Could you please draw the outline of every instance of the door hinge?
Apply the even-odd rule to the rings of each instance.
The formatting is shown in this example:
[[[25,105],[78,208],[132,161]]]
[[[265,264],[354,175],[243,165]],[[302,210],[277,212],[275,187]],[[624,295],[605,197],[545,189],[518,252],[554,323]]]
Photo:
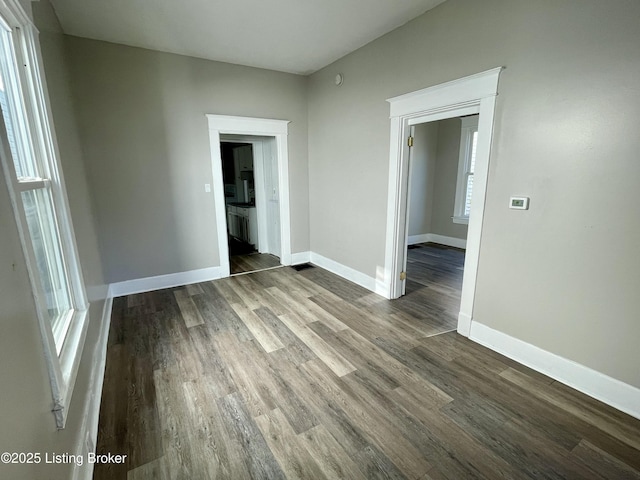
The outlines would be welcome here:
[[[414,145],[414,138],[413,136],[409,136],[408,139],[408,146],[411,147]]]
[[[404,271],[400,273],[400,279],[401,281],[406,280],[406,278],[407,276],[405,271]]]

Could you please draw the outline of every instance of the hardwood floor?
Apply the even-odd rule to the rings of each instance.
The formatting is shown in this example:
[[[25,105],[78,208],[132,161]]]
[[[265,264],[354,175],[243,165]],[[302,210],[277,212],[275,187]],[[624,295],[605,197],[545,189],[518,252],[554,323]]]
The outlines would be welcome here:
[[[230,256],[230,270],[231,274],[250,272],[275,267],[280,265],[280,259],[270,254],[250,253],[251,254],[235,255]]]
[[[425,320],[436,322],[437,330],[433,333],[439,333],[456,329],[460,304],[465,252],[464,250],[432,243],[424,243],[410,246],[408,250],[406,295],[393,302],[401,305],[413,316]]]
[[[421,307],[414,301],[387,301],[317,267],[298,272],[286,267],[191,286],[117,298],[114,302],[98,436],[98,453],[128,454],[125,465],[97,464],[94,479],[349,479],[584,478],[605,479],[640,478],[640,422],[451,332],[432,336],[447,309],[437,305],[434,293],[429,304]],[[435,284],[429,287],[450,294],[446,286]]]
[[[449,289],[453,291],[458,291],[458,296],[462,286],[462,275],[464,266],[465,252],[463,249],[455,248],[433,243],[422,243],[409,246],[408,248],[407,271],[408,279],[420,285],[413,288],[419,288],[423,286],[429,287],[435,284],[441,287]]]

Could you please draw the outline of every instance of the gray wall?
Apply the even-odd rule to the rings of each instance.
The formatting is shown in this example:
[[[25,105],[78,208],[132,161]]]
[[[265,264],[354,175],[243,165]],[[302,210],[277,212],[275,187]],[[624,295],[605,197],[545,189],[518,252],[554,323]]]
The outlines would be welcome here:
[[[309,250],[306,77],[228,64],[67,36],[67,46],[71,61],[73,89],[88,173],[96,209],[105,275],[110,283],[215,266],[219,265],[213,194],[204,192],[204,183],[213,183],[208,128],[205,114],[211,113],[290,120],[288,141],[290,169],[292,252]]]
[[[408,235],[411,236],[431,233],[434,187],[436,172],[436,159],[438,144],[438,136],[439,122],[432,122],[424,124],[416,125],[413,133],[414,145],[411,150],[410,169],[408,224]]]
[[[462,239],[466,239],[468,226],[464,224],[457,224],[453,222],[452,217],[454,211],[460,146],[461,121],[458,117],[439,121],[438,138],[436,160],[436,179],[434,184],[433,207],[431,233]]]
[[[637,341],[640,336],[638,281],[640,266],[640,219],[636,206],[640,143],[635,120],[640,117],[640,63],[638,59],[640,3],[636,1],[558,0],[521,1],[501,0],[449,0],[433,10],[312,75],[309,84],[309,146],[311,250],[373,277],[384,262],[389,149],[389,106],[385,99],[502,65],[507,67],[500,79],[481,246],[474,317],[483,324],[640,388]],[[507,209],[509,195],[530,195],[532,204],[527,212]],[[332,81],[337,72],[344,73],[344,84],[337,88]]]
[[[409,235],[434,234],[466,240],[468,225],[454,223],[451,218],[454,212],[461,126],[459,117],[416,125],[414,132],[414,146],[411,153],[410,168],[409,215]]]
[[[101,321],[106,289],[101,266],[90,200],[82,163],[82,154],[77,137],[64,56],[63,37],[47,1],[33,3],[33,17],[40,32],[40,41],[59,145],[63,173],[65,179],[83,274],[91,300],[89,328],[65,429],[58,432],[52,410],[52,395],[31,288],[3,173],[0,169],[0,282],[0,315],[4,332],[0,336],[0,349],[3,359],[0,363],[0,374],[2,415],[0,421],[0,451],[19,452],[75,452],[86,401],[91,393],[89,382],[90,370],[96,362],[95,349]],[[22,479],[29,480],[36,478],[69,478],[71,465],[0,465],[0,478]]]

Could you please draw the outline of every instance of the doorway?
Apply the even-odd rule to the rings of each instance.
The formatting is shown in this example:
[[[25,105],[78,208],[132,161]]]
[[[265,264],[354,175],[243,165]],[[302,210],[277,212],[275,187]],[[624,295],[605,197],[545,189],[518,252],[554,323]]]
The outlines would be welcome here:
[[[287,143],[288,121],[215,115],[209,114],[208,118],[212,165],[214,204],[216,219],[219,260],[222,278],[232,275],[231,254],[245,251],[244,255],[267,255],[274,257],[268,265],[291,265],[291,240]],[[233,270],[254,271],[258,269],[269,268],[259,256]],[[222,158],[226,155],[231,159],[226,162],[226,169]]]
[[[405,244],[405,264],[406,280],[401,304],[409,302],[428,306],[433,315],[430,319],[442,333],[456,328],[461,296],[464,263],[475,161],[478,115],[460,118],[456,117],[410,126],[412,144],[409,154],[409,165],[407,207],[407,240]]]
[[[230,270],[231,275],[272,268],[280,265],[281,245],[280,238],[279,191],[277,162],[273,154],[275,141],[273,137],[222,135],[220,139],[220,149],[225,202]]]
[[[414,118],[408,122],[411,139],[411,145],[408,152],[409,162],[407,185],[405,232],[405,249],[403,253],[402,271],[405,273],[401,288],[401,296],[406,294],[410,275],[422,274],[410,262],[420,253],[409,250],[409,244],[426,243],[464,249],[462,254],[452,251],[446,252],[451,262],[434,262],[432,269],[449,269],[450,283],[448,297],[453,297],[454,307],[458,311],[450,315],[457,319],[462,298],[462,287],[464,279],[464,268],[457,271],[456,265],[464,265],[472,200],[472,189],[474,178],[477,149],[479,110],[479,106],[466,106],[441,113]],[[425,195],[418,198],[431,203],[431,211],[428,218],[430,233],[416,235],[412,230],[415,226],[415,216],[412,211],[412,181],[417,180],[412,174],[418,164],[414,161],[425,156],[433,156],[435,161],[426,167],[432,178],[427,182]],[[429,245],[430,254],[439,253]],[[459,286],[451,290],[451,285]],[[444,284],[437,287],[447,288]],[[422,228],[425,222],[422,218]]]
[[[494,120],[495,98],[497,94],[498,80],[502,67],[494,69],[389,99],[391,114],[390,136],[391,140],[389,172],[389,190],[387,213],[387,240],[383,281],[383,288],[388,298],[397,298],[406,292],[406,271],[408,226],[407,219],[410,134],[412,126],[449,118],[479,114],[474,180],[462,284],[461,298],[457,322],[457,332],[468,337],[472,327],[473,311],[488,171],[490,147]]]
[[[465,249],[473,188],[477,139],[478,114],[462,117],[455,117],[413,125],[410,130],[413,145],[410,149],[407,206],[407,246],[430,242],[457,248]]]

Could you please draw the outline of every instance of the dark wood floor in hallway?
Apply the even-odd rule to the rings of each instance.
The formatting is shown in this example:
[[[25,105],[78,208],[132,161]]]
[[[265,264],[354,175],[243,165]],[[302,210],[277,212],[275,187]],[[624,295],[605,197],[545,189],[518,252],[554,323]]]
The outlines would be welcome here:
[[[94,479],[343,479],[590,478],[640,478],[640,422],[451,332],[433,335],[451,328],[452,286],[435,282],[427,285],[413,282],[410,295],[400,301],[388,301],[317,267],[299,271],[286,267],[184,287],[118,298],[114,302],[98,436],[98,453],[128,454],[126,465],[96,465]]]
[[[465,252],[459,249],[432,243],[423,243],[409,246],[407,260],[407,268],[406,295],[394,301],[396,305],[401,304],[405,310],[410,309],[411,313],[420,316],[428,315],[437,317],[444,329],[437,332],[456,330],[460,304]]]
[[[230,273],[234,274],[250,272],[270,268],[276,267],[280,265],[280,260],[279,258],[269,254],[261,254],[256,252],[254,253],[239,255],[232,255],[230,258]]]

